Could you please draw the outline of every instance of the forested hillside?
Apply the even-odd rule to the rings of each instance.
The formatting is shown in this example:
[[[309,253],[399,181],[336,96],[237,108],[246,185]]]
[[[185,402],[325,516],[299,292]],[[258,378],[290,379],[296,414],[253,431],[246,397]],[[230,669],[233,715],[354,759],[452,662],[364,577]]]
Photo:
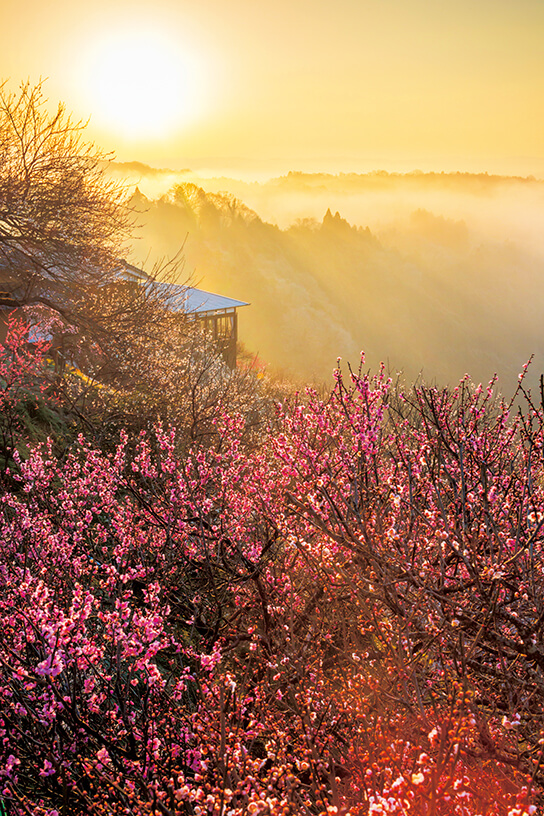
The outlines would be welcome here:
[[[356,365],[362,349],[372,365],[386,360],[393,372],[402,371],[412,380],[422,369],[425,377],[452,384],[468,370],[476,379],[487,381],[496,372],[506,392],[514,387],[520,368],[533,352],[541,366],[544,351],[541,324],[544,295],[543,257],[535,244],[512,241],[507,233],[492,234],[481,225],[418,208],[375,228],[353,226],[339,214],[324,209],[322,219],[304,218],[283,229],[265,221],[232,195],[208,192],[191,183],[183,183],[158,200],[148,200],[138,192],[132,202],[141,214],[142,227],[134,251],[142,259],[152,247],[152,257],[171,255],[182,246],[186,259],[185,272],[205,288],[250,301],[252,307],[241,312],[241,337],[247,345],[274,366],[305,378],[327,379],[339,355]],[[444,197],[444,186],[482,196],[489,185],[494,190],[500,182],[461,178],[429,181],[426,177],[401,182],[409,186],[426,184],[435,198],[418,195],[424,203],[438,205],[437,195]],[[287,206],[301,189],[301,179],[297,176],[285,180]],[[400,181],[377,177],[378,191]],[[328,188],[310,187],[312,197],[317,188],[320,202],[327,200]],[[246,185],[247,192],[257,199],[256,186]],[[350,205],[344,188],[344,204]]]

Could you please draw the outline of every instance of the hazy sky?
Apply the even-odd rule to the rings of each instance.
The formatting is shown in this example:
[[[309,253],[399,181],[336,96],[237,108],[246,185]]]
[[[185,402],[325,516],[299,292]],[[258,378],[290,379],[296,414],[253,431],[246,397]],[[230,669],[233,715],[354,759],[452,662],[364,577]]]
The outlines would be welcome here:
[[[544,0],[275,0],[269,3],[252,0],[158,0],[139,2],[132,0],[0,0],[1,38],[0,74],[14,84],[25,78],[48,77],[47,94],[53,102],[62,99],[79,117],[91,117],[89,133],[103,148],[115,150],[119,159],[177,167],[234,167],[237,163],[257,170],[298,169],[466,169],[544,175]]]

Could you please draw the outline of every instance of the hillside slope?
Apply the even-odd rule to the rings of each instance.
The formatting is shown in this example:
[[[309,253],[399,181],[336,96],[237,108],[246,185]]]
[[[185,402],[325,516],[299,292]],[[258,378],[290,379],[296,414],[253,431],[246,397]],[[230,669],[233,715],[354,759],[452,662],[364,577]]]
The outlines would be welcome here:
[[[498,371],[504,390],[512,387],[523,364],[533,352],[539,358],[544,350],[539,321],[544,303],[544,280],[541,260],[530,251],[505,240],[483,240],[462,221],[437,216],[425,210],[414,211],[406,226],[376,235],[367,228],[353,226],[340,216],[327,211],[322,221],[303,219],[284,230],[264,220],[230,194],[208,193],[192,183],[178,184],[169,194],[152,202],[136,191],[132,204],[141,213],[140,241],[134,246],[137,261],[173,255],[184,245],[186,273],[201,287],[251,302],[251,306],[240,313],[240,334],[245,344],[275,367],[306,378],[328,378],[338,355],[356,364],[363,349],[371,366],[383,360],[412,379],[422,370],[425,376],[452,383],[469,370],[476,379],[486,380]]]

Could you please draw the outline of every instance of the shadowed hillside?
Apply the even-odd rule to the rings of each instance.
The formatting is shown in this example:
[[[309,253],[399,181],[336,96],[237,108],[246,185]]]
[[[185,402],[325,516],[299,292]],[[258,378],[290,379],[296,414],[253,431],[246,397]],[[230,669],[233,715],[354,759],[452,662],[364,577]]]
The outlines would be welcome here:
[[[383,360],[412,379],[422,370],[426,377],[453,382],[469,370],[476,379],[486,380],[498,371],[504,391],[512,389],[522,364],[535,352],[539,368],[543,346],[540,323],[544,299],[543,264],[537,247],[509,241],[509,235],[496,236],[474,225],[474,219],[450,218],[419,207],[378,229],[352,225],[338,213],[327,210],[322,220],[311,218],[298,219],[286,230],[265,221],[231,194],[208,192],[193,183],[183,183],[158,200],[150,201],[137,191],[132,203],[141,214],[141,240],[134,246],[137,261],[176,254],[184,243],[185,272],[204,288],[249,301],[251,306],[240,314],[241,336],[246,345],[274,366],[307,378],[328,378],[338,356],[356,363],[363,349],[371,366]],[[489,177],[445,177],[446,186],[462,185],[463,195],[482,196],[482,188],[496,187],[500,182]],[[437,186],[441,177],[408,177],[407,185]],[[283,180],[286,185],[308,183],[296,174]],[[391,177],[377,176],[373,183],[392,187]],[[515,191],[518,186],[530,188],[531,181],[510,180]]]

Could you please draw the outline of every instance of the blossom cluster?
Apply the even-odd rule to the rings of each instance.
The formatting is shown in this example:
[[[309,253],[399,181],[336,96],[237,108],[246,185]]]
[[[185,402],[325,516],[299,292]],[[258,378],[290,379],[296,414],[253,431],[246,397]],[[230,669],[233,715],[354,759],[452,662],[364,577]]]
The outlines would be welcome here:
[[[0,802],[14,814],[58,814],[243,816],[247,814],[339,816],[533,816],[543,783],[544,721],[543,411],[530,401],[526,413],[511,419],[509,405],[494,401],[492,388],[475,388],[465,379],[454,392],[421,386],[399,395],[383,371],[372,377],[359,371],[346,382],[339,371],[328,398],[309,391],[279,405],[257,447],[246,443],[244,418],[228,411],[214,419],[214,445],[180,445],[177,430],[157,423],[134,438],[123,432],[114,448],[102,449],[82,434],[59,456],[50,442],[13,452],[0,503]]]

